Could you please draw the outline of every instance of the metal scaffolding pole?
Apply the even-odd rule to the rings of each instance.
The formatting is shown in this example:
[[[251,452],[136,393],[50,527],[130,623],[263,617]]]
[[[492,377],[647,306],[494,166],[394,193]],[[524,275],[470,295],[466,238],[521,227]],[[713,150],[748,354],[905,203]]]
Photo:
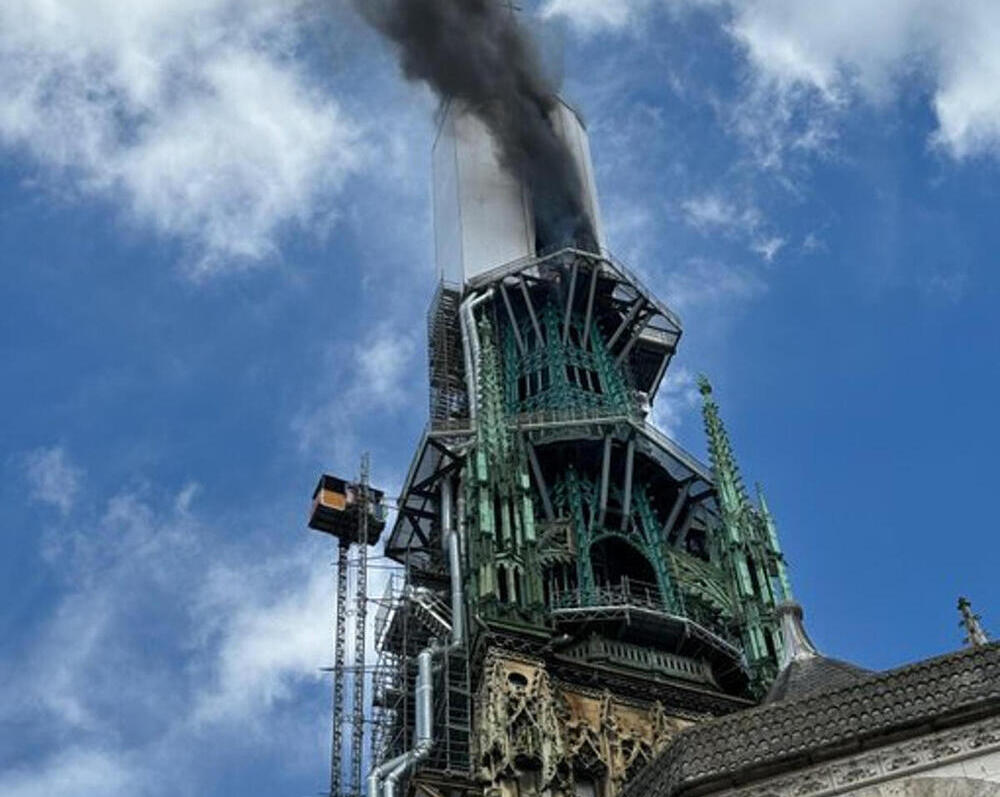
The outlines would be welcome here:
[[[362,457],[359,487],[360,497],[360,509],[358,535],[359,550],[357,558],[354,658],[355,669],[353,698],[351,755],[352,769],[351,793],[360,797],[363,791],[362,766],[364,758],[364,708],[366,645],[367,587],[367,559],[369,503],[370,455],[366,452]]]
[[[348,595],[348,557],[349,545],[345,539],[338,539],[337,588],[334,631],[335,643],[333,669],[332,734],[329,797],[341,797],[342,777],[342,725],[345,695],[344,688],[346,625],[346,606]]]

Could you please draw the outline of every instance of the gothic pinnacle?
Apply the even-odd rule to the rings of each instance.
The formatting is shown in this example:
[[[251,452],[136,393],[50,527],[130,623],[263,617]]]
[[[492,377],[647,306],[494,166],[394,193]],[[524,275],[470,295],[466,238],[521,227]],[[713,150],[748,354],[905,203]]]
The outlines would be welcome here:
[[[972,647],[976,647],[988,644],[989,639],[980,622],[980,616],[972,612],[971,602],[964,596],[958,599],[957,607],[962,616],[959,625],[965,628],[967,636],[964,640],[966,644]]]
[[[712,387],[706,376],[702,375],[698,377],[699,389],[703,397],[703,419],[708,442],[708,452],[715,474],[721,502],[725,511],[736,512],[746,507],[749,503],[724,425],[720,417],[718,406],[712,398]]]

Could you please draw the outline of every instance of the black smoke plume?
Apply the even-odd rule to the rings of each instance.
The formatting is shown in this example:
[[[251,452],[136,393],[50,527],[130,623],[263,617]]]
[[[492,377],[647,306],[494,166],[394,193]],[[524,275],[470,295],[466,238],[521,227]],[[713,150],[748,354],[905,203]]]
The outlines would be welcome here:
[[[569,246],[592,250],[597,246],[593,226],[582,201],[582,182],[570,153],[549,120],[556,103],[554,86],[545,78],[537,51],[518,24],[513,13],[498,0],[355,0],[364,17],[382,34],[398,45],[402,69],[408,79],[425,81],[441,98],[461,102],[486,124],[498,144],[503,168],[526,183],[533,199],[538,252]]]

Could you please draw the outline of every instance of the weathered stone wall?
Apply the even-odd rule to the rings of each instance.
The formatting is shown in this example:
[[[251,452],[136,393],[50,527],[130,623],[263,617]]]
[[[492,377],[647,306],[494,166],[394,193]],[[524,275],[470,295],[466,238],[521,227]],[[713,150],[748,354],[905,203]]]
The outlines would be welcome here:
[[[914,772],[908,776],[895,778],[848,792],[849,797],[1000,797],[1000,748],[983,752],[975,752],[967,757],[927,769]]]
[[[921,775],[877,784],[852,793],[860,797],[1000,797],[1000,784],[994,781],[960,776],[950,776],[938,777]]]

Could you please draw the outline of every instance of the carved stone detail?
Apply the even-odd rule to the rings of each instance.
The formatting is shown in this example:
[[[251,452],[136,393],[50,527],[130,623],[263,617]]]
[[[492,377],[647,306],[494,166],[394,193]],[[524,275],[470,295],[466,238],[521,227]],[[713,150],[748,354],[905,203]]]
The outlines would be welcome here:
[[[478,695],[477,745],[481,776],[488,782],[487,793],[510,795],[512,782],[517,781],[517,793],[533,792],[556,797],[575,794],[574,781],[581,776],[592,780],[597,787],[597,797],[616,797],[628,781],[666,747],[669,740],[691,721],[669,715],[661,703],[644,704],[614,695],[608,690],[595,692],[551,679],[543,662],[505,653],[489,653],[486,658],[483,677]]]
[[[521,662],[492,657],[488,661],[479,698],[479,750],[483,777],[494,783],[503,776],[511,777],[528,768],[539,770],[540,787],[547,787],[554,782],[559,764],[565,757],[565,743],[556,712],[556,702],[548,674],[543,667],[532,667]]]
[[[853,790],[866,785],[903,777],[909,774],[937,767],[946,763],[1000,748],[1000,717],[994,717],[977,723],[937,733],[931,736],[873,750],[867,754],[828,764],[804,768],[793,774],[787,774],[727,793],[727,797],[808,797],[812,795],[830,795]]]

